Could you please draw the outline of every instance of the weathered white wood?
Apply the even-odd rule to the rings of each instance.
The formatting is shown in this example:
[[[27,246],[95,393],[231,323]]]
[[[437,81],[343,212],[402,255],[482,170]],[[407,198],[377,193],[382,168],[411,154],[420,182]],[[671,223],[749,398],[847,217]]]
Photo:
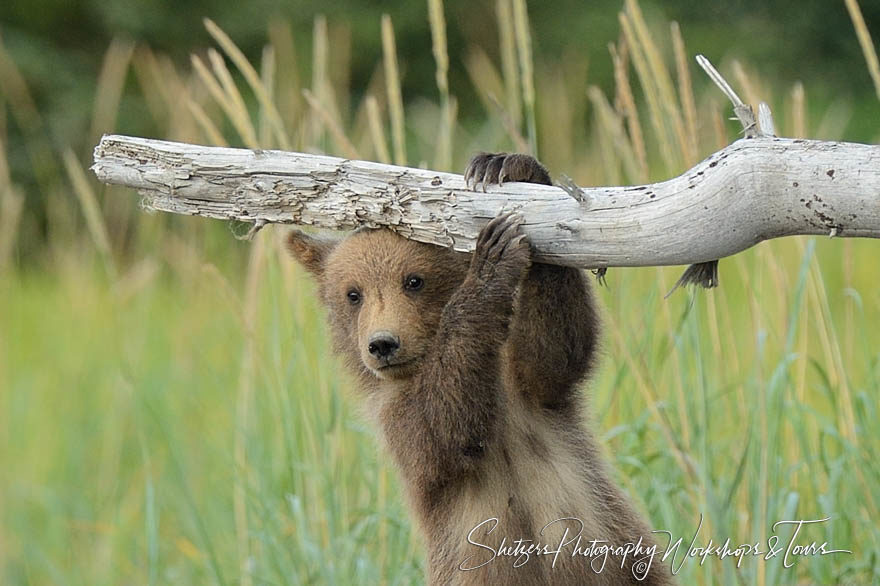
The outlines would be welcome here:
[[[732,255],[767,239],[797,234],[880,238],[880,147],[860,144],[761,137],[740,140],[714,154],[677,178],[644,186],[581,188],[588,205],[579,203],[560,188],[515,182],[478,191],[467,188],[461,175],[301,153],[208,147],[108,134],[95,149],[94,172],[102,182],[137,188],[148,209],[223,219],[307,225],[333,229],[350,229],[360,226],[387,226],[408,238],[470,252],[481,226],[502,211],[520,210],[525,219],[524,229],[534,245],[536,260],[585,268],[670,265],[699,263]]]

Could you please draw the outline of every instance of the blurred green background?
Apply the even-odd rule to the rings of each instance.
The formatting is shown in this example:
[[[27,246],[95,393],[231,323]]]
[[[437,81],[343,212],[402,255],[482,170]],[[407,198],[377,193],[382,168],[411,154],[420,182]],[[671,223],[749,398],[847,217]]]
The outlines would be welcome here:
[[[333,62],[329,72],[343,102],[362,100],[382,58],[380,22],[382,13],[392,14],[401,62],[401,83],[407,102],[435,99],[434,64],[426,5],[421,3],[295,2],[258,1],[239,5],[215,0],[182,3],[125,1],[119,2],[83,1],[67,2],[8,0],[0,6],[0,31],[7,54],[25,80],[49,144],[55,150],[70,146],[78,153],[88,154],[98,129],[92,124],[98,78],[107,49],[114,40],[150,48],[185,66],[191,54],[202,54],[212,41],[201,20],[212,18],[251,60],[258,60],[271,28],[288,30],[297,73],[306,80],[312,76],[312,31],[316,15],[327,17]],[[695,11],[692,2],[679,0],[643,6],[651,23],[675,20],[685,27],[690,53],[703,53],[716,62],[736,58],[755,67],[765,79],[791,83],[800,79],[809,90],[812,119],[833,103],[845,112],[834,131],[853,140],[871,141],[876,133],[876,95],[843,1],[765,2],[750,0],[708,4]],[[620,1],[579,2],[568,0],[528,6],[537,67],[563,60],[593,84],[608,91],[614,83],[607,46],[619,36],[617,17]],[[448,49],[452,64],[448,77],[458,99],[458,118],[468,128],[487,116],[463,63],[475,45],[497,60],[499,45],[494,3],[446,2]],[[122,85],[118,109],[110,118],[116,132],[160,137],[164,130],[150,114],[148,100],[133,74]],[[45,161],[31,162],[25,149],[7,149],[13,178],[27,190],[29,209],[42,219],[41,203],[36,195],[40,174],[51,174]],[[28,253],[46,237],[44,225],[18,243],[18,251]],[[880,22],[880,3],[866,1],[861,8],[867,23]],[[6,129],[11,144],[22,144],[22,124],[12,124]],[[707,81],[697,75],[698,88]]]
[[[101,134],[115,132],[200,143],[299,150],[459,170],[474,150],[534,150],[556,176],[565,173],[584,185],[639,183],[671,177],[739,136],[728,104],[692,61],[697,52],[708,56],[750,104],[765,99],[773,108],[779,135],[875,142],[880,138],[880,101],[845,1],[836,2],[610,2],[308,2],[51,2],[7,0],[0,6],[0,584],[277,584],[420,583],[423,555],[406,513],[392,467],[358,414],[350,383],[332,356],[312,282],[283,254],[284,227],[264,228],[251,243],[236,239],[248,226],[142,212],[135,193],[98,184],[87,169]],[[605,312],[604,359],[590,388],[591,419],[622,484],[657,527],[689,539],[703,514],[703,541],[765,542],[778,519],[832,519],[801,532],[798,543],[823,542],[854,553],[801,558],[789,569],[777,558],[683,563],[681,582],[705,584],[874,583],[880,582],[879,467],[880,297],[876,241],[790,238],[760,245],[721,263],[721,289],[665,295],[679,276],[680,267],[612,270],[598,295]],[[860,3],[867,32],[880,36],[880,3]],[[444,17],[428,17],[432,4]]]

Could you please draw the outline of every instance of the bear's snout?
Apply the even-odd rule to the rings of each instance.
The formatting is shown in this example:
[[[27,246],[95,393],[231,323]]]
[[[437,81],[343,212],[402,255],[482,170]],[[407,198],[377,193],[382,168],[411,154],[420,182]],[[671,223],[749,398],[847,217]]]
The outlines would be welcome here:
[[[368,344],[368,352],[375,358],[379,360],[388,360],[393,356],[400,347],[400,342],[399,337],[388,331],[383,330],[375,332],[370,336]]]

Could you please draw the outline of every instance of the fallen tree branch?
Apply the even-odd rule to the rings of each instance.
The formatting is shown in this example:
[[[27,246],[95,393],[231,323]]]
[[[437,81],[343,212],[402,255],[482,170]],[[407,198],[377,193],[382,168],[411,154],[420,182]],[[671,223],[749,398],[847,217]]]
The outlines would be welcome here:
[[[829,235],[839,237],[880,237],[880,147],[861,144],[761,137],[738,140],[674,179],[644,186],[581,188],[584,203],[575,200],[563,188],[520,183],[488,187],[486,192],[467,189],[461,175],[301,153],[208,147],[108,134],[96,148],[93,170],[102,182],[137,188],[147,209],[229,220],[307,225],[333,229],[350,229],[360,226],[387,226],[408,238],[470,252],[481,226],[502,211],[519,210],[525,218],[524,229],[534,245],[536,261],[588,268],[693,264],[730,256],[766,239],[792,235]]]

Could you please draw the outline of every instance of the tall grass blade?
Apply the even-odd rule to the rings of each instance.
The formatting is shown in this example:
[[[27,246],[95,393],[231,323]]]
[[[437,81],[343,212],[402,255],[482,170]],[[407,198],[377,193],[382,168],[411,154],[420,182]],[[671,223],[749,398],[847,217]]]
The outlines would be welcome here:
[[[261,85],[269,94],[273,93],[275,85],[276,65],[274,48],[270,45],[265,45],[262,52],[261,67]],[[272,119],[272,115],[266,111],[265,107],[262,103],[258,120],[258,139],[260,144],[265,148],[269,148],[273,146],[272,137],[275,122]]]
[[[208,91],[232,123],[245,145],[250,148],[258,148],[255,131],[246,112],[242,112],[243,102],[236,104],[233,98],[227,94],[226,90],[208,69],[198,56],[193,55],[190,60],[195,73]],[[215,66],[219,66],[221,70],[226,69],[221,60],[218,64],[215,56],[214,61]],[[213,54],[219,56],[214,50]],[[194,110],[190,105],[190,111]],[[206,115],[205,120],[209,119]]]
[[[742,92],[746,104],[750,104],[755,110],[758,103],[763,100],[769,100],[769,96],[759,90],[756,86],[753,79],[747,74],[743,65],[739,60],[733,60],[732,65],[734,75],[738,87],[742,88]]]
[[[235,126],[244,130],[243,140],[248,148],[258,148],[259,145],[250,112],[227,66],[224,58],[217,50],[210,48],[207,53],[214,74],[221,86],[226,98],[225,102],[229,107],[227,114],[233,121]]]
[[[522,85],[522,95],[529,147],[529,153],[537,157],[538,153],[535,102],[532,44],[527,9],[525,0],[513,0],[513,19],[515,35],[515,42],[520,70],[520,77]]]
[[[392,22],[389,15],[384,14],[382,18],[381,30],[384,61],[384,71],[392,134],[392,143],[394,155],[394,163],[398,165],[407,165],[406,146],[404,127],[404,111],[395,40]]]
[[[868,67],[869,73],[873,82],[878,99],[880,99],[880,62],[875,48],[857,0],[845,0],[846,7],[854,26],[856,34]]]
[[[675,142],[677,147],[676,152],[683,154],[687,148],[686,136],[672,80],[661,54],[648,30],[643,14],[637,0],[626,0],[626,10],[636,36],[639,47],[632,49],[641,51],[647,59],[649,75],[652,79],[652,91],[656,90],[659,94],[659,100],[664,112],[664,121],[670,135],[670,140]],[[681,169],[670,169],[673,174]]]
[[[498,100],[505,95],[505,82],[501,74],[492,62],[486,51],[479,47],[473,47],[465,57],[464,63],[470,81],[476,91],[477,95],[486,111],[491,112],[496,110],[495,103],[503,109],[505,107]]]
[[[347,158],[359,159],[360,156],[356,147],[345,134],[343,129],[330,113],[323,105],[319,99],[308,90],[304,88],[303,93],[304,98],[312,109],[318,116],[333,137],[338,147]]]
[[[110,46],[105,54],[101,70],[98,77],[96,94],[93,109],[91,128],[87,147],[91,150],[91,145],[97,144],[102,134],[113,132],[128,71],[134,51],[134,44],[130,41],[116,38],[111,42]]]
[[[0,36],[0,97],[5,98],[8,110],[15,119],[25,138],[25,146],[33,173],[43,193],[48,193],[51,189],[54,179],[59,176],[60,172],[54,150],[45,133],[46,127],[26,81],[4,46],[2,36]]]
[[[291,144],[286,132],[280,115],[272,99],[270,90],[264,85],[255,69],[240,50],[222,29],[217,26],[212,20],[205,18],[204,23],[205,27],[231,61],[235,64],[237,69],[241,72],[263,109],[281,149],[290,150]]]
[[[639,183],[647,182],[649,176],[647,155],[643,133],[640,122],[637,109],[630,85],[627,65],[628,61],[628,54],[627,45],[621,42],[621,51],[617,49],[613,43],[609,45],[614,72],[615,84],[619,105],[624,115],[629,133],[629,140],[638,170],[636,174],[630,176],[630,180]],[[607,112],[602,116],[608,116]]]
[[[617,159],[623,166],[628,181],[632,183],[638,183],[642,181],[642,174],[644,170],[640,168],[637,156],[624,129],[623,122],[620,117],[613,109],[602,92],[592,85],[588,90],[588,95],[595,109],[598,122],[603,128],[613,143],[615,152],[618,153]]]
[[[116,270],[105,222],[100,210],[97,198],[82,167],[71,149],[64,150],[63,157],[68,176],[79,201],[92,240],[101,257],[108,275],[115,280]]]
[[[329,59],[329,36],[326,18],[322,13],[315,17],[313,28],[312,55],[312,93],[317,96],[321,103],[327,103],[329,83],[328,63]],[[308,117],[309,127],[308,146],[325,149],[324,141],[325,133],[325,118]]]
[[[376,97],[372,95],[368,95],[365,100],[365,104],[371,141],[378,161],[384,163],[390,163],[391,158],[383,128],[384,126]]]
[[[450,170],[452,162],[452,156],[453,124],[448,81],[449,61],[447,48],[446,25],[442,0],[428,0],[429,17],[432,39],[432,49],[436,65],[436,72],[435,76],[440,98],[440,119],[438,123],[438,135],[435,159],[435,167],[440,170]]]
[[[805,138],[808,136],[806,115],[806,100],[804,86],[799,80],[792,88],[790,97],[791,109],[791,115],[790,136],[793,138]]]
[[[24,195],[14,186],[9,183],[4,186],[0,186],[0,275],[4,274],[12,265],[19,228],[23,213],[24,205]]]
[[[188,96],[183,96],[184,103],[198,126],[207,139],[208,143],[215,146],[229,146],[227,141],[219,129],[201,106]]]
[[[505,90],[505,109],[519,134],[519,128],[522,121],[522,104],[520,90],[520,74],[517,60],[515,27],[514,22],[512,0],[496,0],[496,14],[498,27],[501,61],[501,68]]]
[[[618,15],[626,44],[645,96],[653,129],[668,175],[672,174],[681,166],[676,155],[681,150],[676,148],[668,130],[662,99],[653,74],[643,48],[639,43],[634,27],[628,15],[622,12]]]
[[[691,166],[697,162],[699,157],[698,146],[698,127],[696,106],[689,66],[691,61],[688,57],[681,31],[678,22],[672,22],[670,26],[676,65],[676,71],[678,82],[678,93],[680,98],[684,121],[684,131],[685,139],[683,143],[684,160],[686,165]]]
[[[288,129],[292,132],[301,127],[301,86],[296,49],[290,23],[274,19],[269,25],[268,35],[274,51],[276,61],[275,104]],[[299,148],[294,141],[294,148]]]

